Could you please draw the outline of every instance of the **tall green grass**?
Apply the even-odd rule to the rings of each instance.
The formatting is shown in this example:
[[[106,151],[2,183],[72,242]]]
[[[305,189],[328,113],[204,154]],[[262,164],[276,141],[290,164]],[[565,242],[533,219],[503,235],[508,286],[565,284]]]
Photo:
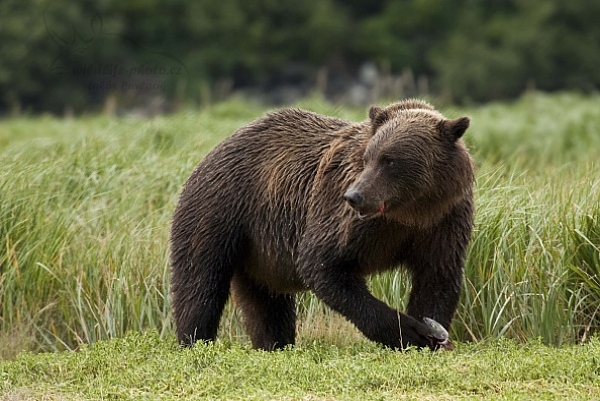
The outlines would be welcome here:
[[[209,109],[147,120],[109,119],[101,117],[61,120],[45,117],[0,121],[0,354],[10,356],[18,349],[63,349],[152,328],[163,334],[172,331],[169,300],[168,232],[171,216],[181,187],[193,168],[212,147],[236,129],[267,110],[248,102],[235,100]],[[597,163],[600,146],[600,96],[530,94],[513,104],[494,104],[466,110],[445,110],[452,117],[468,113],[473,121],[466,138],[478,165],[476,192],[476,229],[468,256],[464,291],[451,335],[456,339],[478,341],[489,337],[508,336],[521,340],[540,337],[549,344],[572,343],[589,338],[600,324],[600,170]],[[362,338],[360,334],[308,293],[301,297],[299,335],[306,338],[323,336],[340,343]],[[399,308],[404,308],[410,284],[404,273],[391,273],[375,277],[370,283],[375,295]],[[300,106],[354,120],[364,119],[365,110],[342,109],[311,98]],[[232,304],[228,305],[220,328],[222,337],[245,338]]]

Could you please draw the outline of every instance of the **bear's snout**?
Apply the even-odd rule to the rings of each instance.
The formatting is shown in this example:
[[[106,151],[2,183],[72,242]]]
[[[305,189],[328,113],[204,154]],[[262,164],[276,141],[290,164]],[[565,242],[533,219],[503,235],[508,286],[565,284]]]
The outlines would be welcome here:
[[[352,187],[346,191],[343,196],[344,200],[356,211],[358,212],[358,218],[363,219],[379,215],[383,213],[386,206],[382,203],[375,202],[366,198],[363,192],[355,187]]]
[[[344,200],[353,208],[359,210],[357,209],[361,209],[364,205],[365,201],[365,199],[361,192],[354,188],[349,188],[351,189],[347,190],[343,196]]]

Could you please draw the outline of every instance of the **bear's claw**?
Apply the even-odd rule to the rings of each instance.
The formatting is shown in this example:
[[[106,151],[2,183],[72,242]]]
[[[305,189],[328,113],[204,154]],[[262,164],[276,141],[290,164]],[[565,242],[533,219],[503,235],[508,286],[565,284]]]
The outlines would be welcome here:
[[[426,317],[425,318],[424,316],[423,321],[432,331],[432,337],[439,340],[446,340],[450,337],[448,332],[441,324],[434,320]]]
[[[441,324],[434,320],[426,317],[422,319],[427,327],[431,328],[430,340],[432,341],[432,345],[435,350],[440,348],[448,350],[452,350],[454,347],[452,343],[449,339],[449,333]]]

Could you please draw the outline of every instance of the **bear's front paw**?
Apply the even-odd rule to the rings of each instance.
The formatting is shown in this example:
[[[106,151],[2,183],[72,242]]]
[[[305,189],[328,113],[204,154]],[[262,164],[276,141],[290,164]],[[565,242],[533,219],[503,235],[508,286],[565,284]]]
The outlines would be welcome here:
[[[430,331],[427,337],[430,342],[429,347],[434,350],[441,349],[449,350],[453,350],[454,346],[449,339],[449,333],[441,324],[434,320],[426,317],[422,319],[424,323],[430,330]]]

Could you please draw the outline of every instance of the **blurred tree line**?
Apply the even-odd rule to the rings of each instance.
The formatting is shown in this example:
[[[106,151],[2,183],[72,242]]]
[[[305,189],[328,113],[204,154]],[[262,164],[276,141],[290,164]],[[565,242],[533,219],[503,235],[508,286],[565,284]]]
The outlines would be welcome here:
[[[195,0],[94,0],[0,0],[0,113],[24,110],[62,112],[69,106],[78,111],[101,106],[110,95],[121,97],[159,94],[171,100],[202,102],[220,92],[246,87],[263,88],[285,83],[318,81],[319,71],[326,70],[331,78],[354,75],[362,64],[369,61],[392,74],[410,70],[414,75],[428,77],[432,93],[456,102],[478,102],[517,96],[529,87],[550,91],[564,89],[595,91],[600,84],[600,2],[580,0],[323,0]]]

